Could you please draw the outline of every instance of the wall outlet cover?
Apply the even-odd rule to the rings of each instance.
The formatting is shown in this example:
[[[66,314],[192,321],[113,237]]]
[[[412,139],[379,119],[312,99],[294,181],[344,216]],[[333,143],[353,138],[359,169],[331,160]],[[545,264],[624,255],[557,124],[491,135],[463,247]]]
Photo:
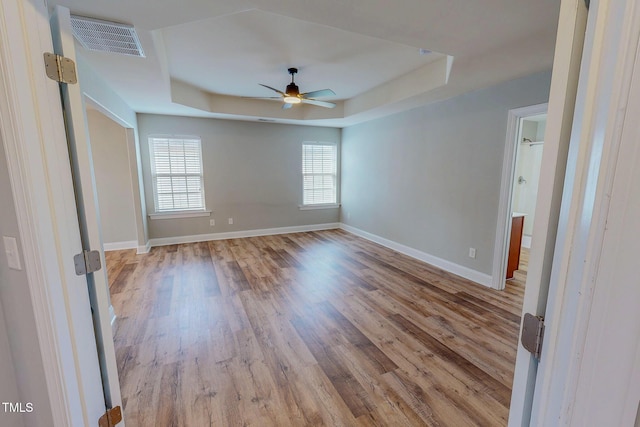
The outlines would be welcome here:
[[[213,226],[211,227],[215,226],[215,221],[214,219],[210,219],[210,226]]]
[[[8,267],[15,270],[22,270],[20,259],[18,251],[17,242],[16,238],[12,237],[3,236],[3,241],[5,249],[7,259]]]
[[[233,220],[233,218],[228,218],[228,224],[231,225],[234,223]]]
[[[469,248],[469,257],[471,258],[475,258],[476,256],[476,249],[474,248]]]

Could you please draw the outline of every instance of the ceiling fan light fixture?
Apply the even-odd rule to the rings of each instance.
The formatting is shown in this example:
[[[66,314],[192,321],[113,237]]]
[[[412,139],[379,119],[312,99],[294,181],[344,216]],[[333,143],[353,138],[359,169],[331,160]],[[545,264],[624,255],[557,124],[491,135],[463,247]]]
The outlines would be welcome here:
[[[337,105],[335,103],[317,100],[316,97],[331,96],[336,96],[335,92],[330,89],[325,89],[302,93],[301,94],[299,88],[294,81],[294,75],[298,72],[297,68],[289,68],[288,71],[291,76],[291,81],[286,87],[285,92],[267,85],[261,84],[260,85],[275,92],[281,96],[277,97],[272,97],[268,99],[280,99],[284,102],[283,109],[290,109],[295,104],[303,103],[328,108],[333,108]]]
[[[300,98],[296,96],[288,96],[290,95],[286,96],[283,99],[284,102],[290,104],[298,104],[302,102]]]

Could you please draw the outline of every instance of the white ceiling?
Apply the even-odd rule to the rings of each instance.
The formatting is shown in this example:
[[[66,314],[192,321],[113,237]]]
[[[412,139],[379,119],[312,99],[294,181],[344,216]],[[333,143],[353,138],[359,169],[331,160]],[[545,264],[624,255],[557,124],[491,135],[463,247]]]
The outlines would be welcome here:
[[[368,0],[236,0],[232,1],[208,0],[114,0],[110,1],[54,0],[54,4],[66,6],[75,14],[132,24],[137,30],[147,58],[139,58],[80,50],[83,57],[136,112],[247,119],[274,118],[280,122],[335,126],[345,126],[545,69],[551,68],[559,5],[557,0],[400,0],[393,2],[372,2]],[[286,69],[292,66],[300,68],[296,81],[303,92],[327,88],[334,89],[338,106],[332,110],[306,105],[283,111],[279,103],[241,98],[271,96],[272,92],[258,85],[262,83],[283,90],[289,80]],[[427,55],[419,55],[420,47],[434,52]]]

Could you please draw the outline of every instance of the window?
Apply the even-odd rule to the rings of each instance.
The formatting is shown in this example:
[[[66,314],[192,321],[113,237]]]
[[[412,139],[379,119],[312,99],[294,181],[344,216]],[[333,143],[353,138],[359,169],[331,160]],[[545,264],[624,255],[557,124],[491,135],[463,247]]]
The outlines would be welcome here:
[[[335,144],[319,143],[304,143],[302,147],[303,200],[303,206],[324,205],[332,205],[337,204],[337,148]]]
[[[203,178],[201,152],[201,140],[197,137],[149,137],[152,178],[156,213],[163,213],[181,211],[205,211],[204,199]]]

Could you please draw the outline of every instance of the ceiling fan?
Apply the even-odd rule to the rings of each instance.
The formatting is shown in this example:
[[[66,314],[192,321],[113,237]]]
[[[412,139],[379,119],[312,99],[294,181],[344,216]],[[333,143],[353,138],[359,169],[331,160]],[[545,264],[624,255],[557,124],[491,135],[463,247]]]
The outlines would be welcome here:
[[[304,103],[329,108],[334,108],[337,104],[330,102],[314,99],[318,97],[329,96],[335,95],[334,91],[330,89],[325,89],[304,93],[300,93],[298,86],[295,84],[294,77],[298,70],[297,68],[289,68],[288,72],[291,76],[291,83],[288,84],[284,92],[269,86],[260,83],[260,85],[276,92],[281,96],[276,97],[262,98],[263,99],[281,99],[284,103],[282,108],[287,109],[292,108],[294,104]]]

